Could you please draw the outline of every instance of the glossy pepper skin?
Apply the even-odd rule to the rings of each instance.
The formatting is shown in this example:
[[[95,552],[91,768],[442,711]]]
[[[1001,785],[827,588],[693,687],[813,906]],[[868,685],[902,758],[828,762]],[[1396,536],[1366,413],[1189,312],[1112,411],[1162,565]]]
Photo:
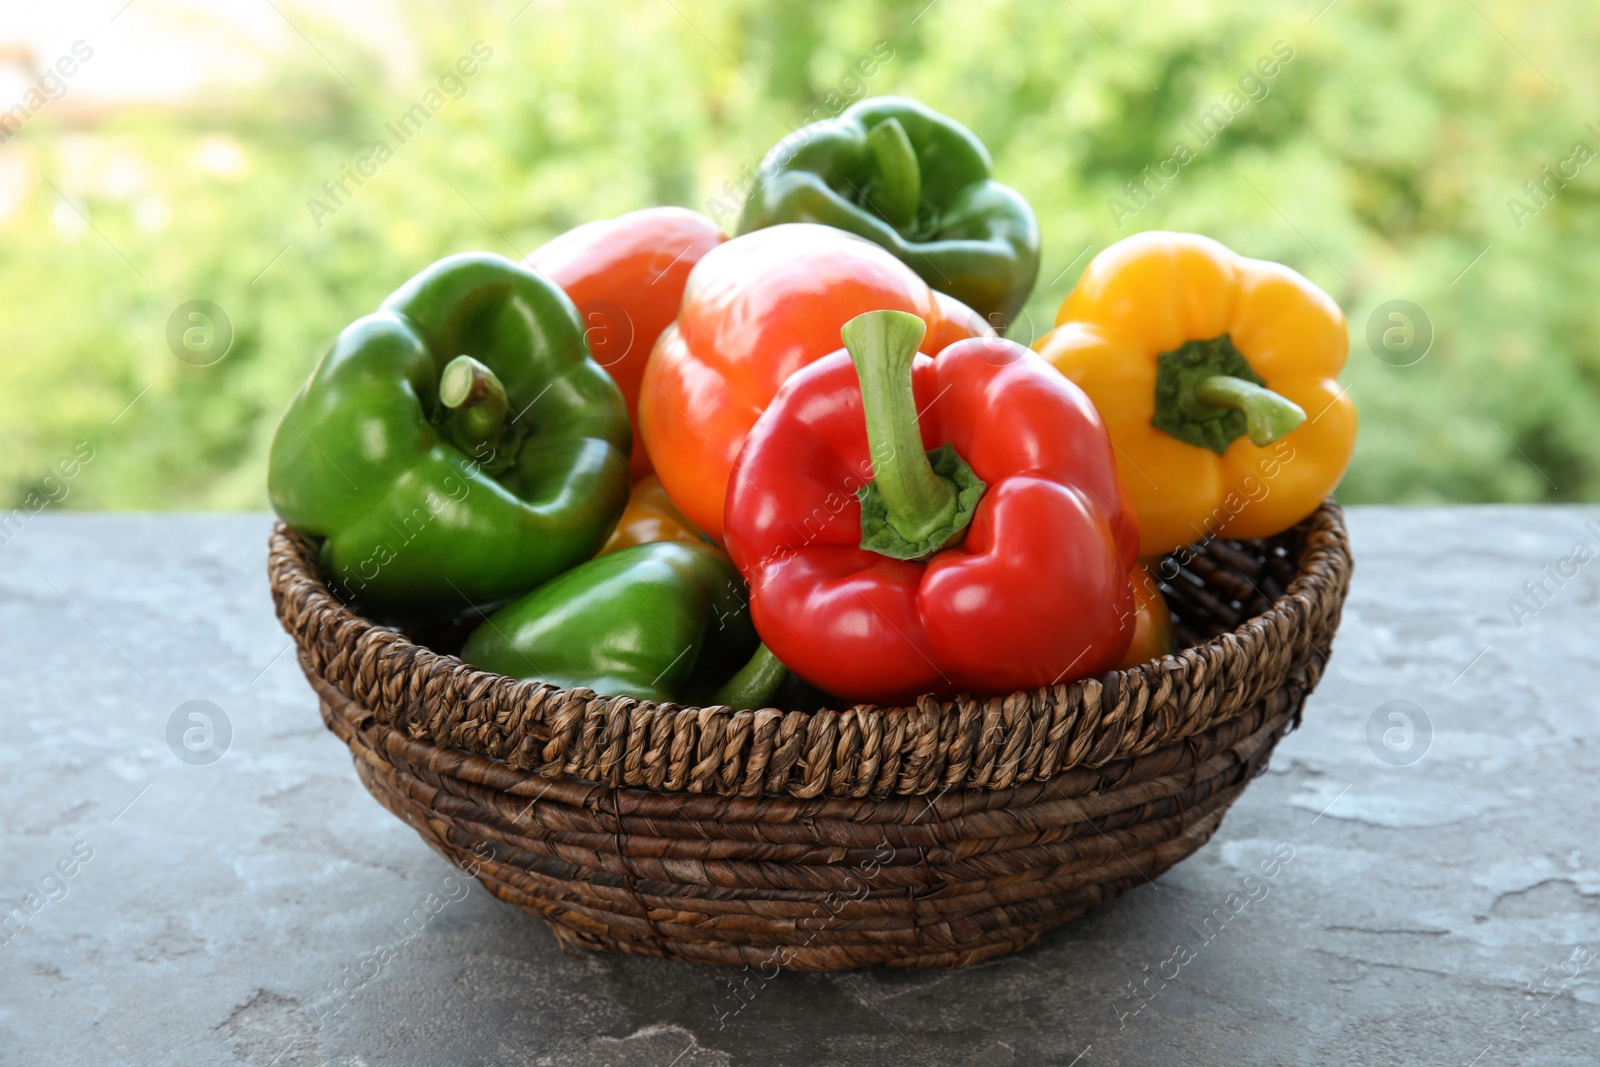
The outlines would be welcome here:
[[[709,544],[704,534],[688,521],[667,495],[658,478],[652,475],[635,482],[622,516],[598,555],[605,555],[639,544],[668,541],[705,545]]]
[[[915,273],[882,248],[827,226],[795,224],[770,227],[730,241],[709,252],[690,275],[677,322],[663,333],[645,369],[639,404],[639,425],[657,474],[669,495],[691,522],[720,543],[728,475],[747,434],[783,382],[795,371],[839,348],[839,330],[847,320],[865,311],[886,307],[918,314],[929,328],[921,350],[934,354],[951,341],[981,332],[984,326],[966,306],[929,288]]]
[[[1031,207],[1019,192],[992,179],[992,161],[984,144],[965,126],[909,98],[888,96],[863,99],[837,116],[800,129],[773,147],[763,160],[737,228],[741,234],[783,222],[816,222],[843,229],[889,249],[931,285],[969,305],[994,326],[1003,326],[1022,308],[1037,278],[1040,252],[1040,229]]]
[[[1125,670],[1146,661],[1170,654],[1174,651],[1171,612],[1150,569],[1141,564],[1133,569],[1129,575],[1134,597],[1133,637],[1119,666]]]
[[[640,699],[759,707],[788,674],[761,648],[747,612],[743,581],[723,555],[704,545],[659,542],[635,546],[589,561],[562,574],[493,614],[468,638],[460,658],[483,669],[520,679],[546,682],[565,688],[588,688],[604,696],[632,696]],[[754,662],[759,670],[730,686],[728,681]]]
[[[845,351],[821,359],[790,378],[755,427],[737,461],[727,503],[727,546],[752,590],[752,615],[765,643],[793,672],[823,689],[855,701],[904,704],[922,694],[1005,693],[1097,674],[1118,665],[1132,637],[1133,597],[1129,579],[1138,539],[1136,522],[1117,481],[1110,445],[1088,397],[1020,345],[993,337],[956,342],[933,359],[913,354],[914,337],[889,337],[884,345],[854,337]],[[936,519],[898,524],[888,485],[925,479],[929,471],[948,483]],[[976,477],[939,475],[947,455],[927,468],[923,450],[953,451]],[[902,398],[887,407],[872,398],[902,388]],[[887,509],[886,525],[871,519]]]
[[[612,376],[621,389],[635,433],[629,467],[636,480],[652,470],[635,422],[640,384],[647,358],[660,334],[676,318],[688,275],[702,257],[726,239],[717,224],[698,212],[678,207],[653,207],[581,225],[547,242],[529,256],[525,263],[558,284],[576,304],[592,356]]]
[[[1043,357],[1087,392],[1103,416],[1117,451],[1121,479],[1136,503],[1142,535],[1140,555],[1158,555],[1209,536],[1256,538],[1279,533],[1312,513],[1336,486],[1350,462],[1356,431],[1356,408],[1335,379],[1345,360],[1348,344],[1344,316],[1331,297],[1291,268],[1239,255],[1200,235],[1151,231],[1125,239],[1099,253],[1059,309],[1056,328],[1033,343]],[[1208,401],[1195,383],[1208,375],[1232,379]]]
[[[627,501],[629,427],[617,386],[588,355],[575,307],[551,281],[498,255],[464,254],[440,260],[407,282],[373,313],[347,326],[290,403],[272,443],[268,479],[271,504],[288,525],[323,540],[322,562],[333,586],[376,617],[396,621],[433,618],[506,601],[596,552]]]

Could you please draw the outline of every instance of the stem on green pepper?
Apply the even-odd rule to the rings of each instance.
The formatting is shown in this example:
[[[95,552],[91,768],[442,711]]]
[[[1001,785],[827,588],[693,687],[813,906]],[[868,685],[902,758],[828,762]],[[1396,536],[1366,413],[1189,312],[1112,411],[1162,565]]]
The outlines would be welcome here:
[[[898,120],[891,117],[870,129],[866,137],[876,165],[877,177],[868,184],[868,194],[871,204],[891,226],[904,230],[915,222],[921,196],[920,164],[904,128]]]
[[[1285,397],[1252,382],[1229,375],[1216,375],[1202,380],[1195,388],[1194,393],[1197,399],[1209,405],[1234,409],[1245,415],[1248,437],[1258,447],[1264,447],[1282,438],[1305,421],[1306,415],[1303,409]]]
[[[470,456],[482,455],[486,446],[491,452],[499,446],[509,408],[509,400],[503,385],[491,369],[471,356],[461,355],[448,362],[442,373],[439,386],[439,399],[446,411],[441,428],[448,440]]]
[[[712,695],[707,706],[725,706],[738,710],[758,710],[767,704],[788,675],[788,670],[764,644],[760,644],[749,661]]]

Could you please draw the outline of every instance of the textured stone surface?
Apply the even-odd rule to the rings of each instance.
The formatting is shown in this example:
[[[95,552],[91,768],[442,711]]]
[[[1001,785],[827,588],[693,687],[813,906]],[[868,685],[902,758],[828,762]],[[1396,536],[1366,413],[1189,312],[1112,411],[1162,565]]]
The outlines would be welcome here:
[[[1507,601],[1583,541],[1600,551],[1600,508],[1354,510],[1357,575],[1332,664],[1304,719],[1199,855],[1021,954],[964,971],[760,977],[658,961],[563,956],[544,927],[470,885],[360,788],[345,750],[324,728],[271,611],[264,578],[265,517],[40,516],[0,550],[0,837],[0,910],[38,908],[0,940],[0,1064],[344,1065],[537,1064],[685,1067],[757,1064],[989,1065],[1324,1064],[1594,1065],[1600,1045],[1600,748],[1596,739],[1600,561],[1584,564],[1519,628]],[[168,743],[168,718],[192,699],[219,705],[232,728],[226,755],[209,765],[182,762]],[[1385,716],[1369,745],[1368,719],[1389,700],[1413,701],[1432,726],[1406,738]]]

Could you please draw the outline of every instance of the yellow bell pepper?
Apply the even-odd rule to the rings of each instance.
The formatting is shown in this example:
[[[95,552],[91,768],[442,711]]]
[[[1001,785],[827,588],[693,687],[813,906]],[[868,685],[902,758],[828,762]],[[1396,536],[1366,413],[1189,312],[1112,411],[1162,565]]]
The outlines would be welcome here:
[[[668,497],[658,478],[650,474],[633,485],[627,505],[617,525],[597,555],[605,555],[633,545],[666,541],[689,542],[709,546],[725,557],[725,553],[710,542],[683,514]]]
[[[1344,316],[1330,295],[1284,265],[1243,257],[1203,235],[1151,231],[1125,239],[1098,253],[1059,310],[1055,327],[1032,346],[1049,362],[1087,392],[1101,414],[1115,448],[1120,478],[1134,502],[1141,528],[1140,556],[1159,555],[1209,536],[1256,538],[1279,533],[1312,513],[1339,482],[1351,458],[1356,428],[1355,406],[1335,379],[1349,348]]]

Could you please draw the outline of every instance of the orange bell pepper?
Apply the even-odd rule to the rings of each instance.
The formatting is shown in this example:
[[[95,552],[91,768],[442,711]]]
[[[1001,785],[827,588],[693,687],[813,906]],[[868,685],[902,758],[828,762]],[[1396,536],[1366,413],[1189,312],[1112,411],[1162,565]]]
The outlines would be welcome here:
[[[707,539],[670,500],[657,477],[652,474],[634,484],[626,507],[614,530],[597,555],[605,555],[634,545],[667,541],[696,543],[709,547],[721,554],[721,550],[707,544]]]
[[[1133,623],[1134,633],[1131,643],[1120,664],[1120,669],[1127,669],[1149,660],[1174,652],[1171,613],[1149,568],[1141,564],[1129,572],[1135,607]]]
[[[933,291],[913,270],[879,246],[830,227],[801,223],[772,226],[734,239],[708,253],[690,276],[677,322],[663,333],[646,367],[639,402],[639,426],[656,471],[671,498],[691,521],[720,544],[723,533],[723,510],[731,467],[749,431],[787,378],[801,368],[840,349],[840,328],[853,317],[872,310],[899,310],[919,316],[928,327],[919,351],[933,355],[953,341],[982,333],[987,324],[954,298]]]
[[[1335,379],[1347,356],[1345,317],[1331,296],[1286,266],[1240,256],[1211,239],[1187,233],[1146,232],[1121,241],[1098,253],[1058,312],[1056,328],[1035,341],[1034,349],[1088,394],[1100,410],[1117,453],[1119,475],[1135,504],[1141,530],[1140,556],[1159,555],[1211,535],[1255,539],[1280,532],[1309,515],[1331,493],[1349,464],[1356,431],[1356,408]]]
[[[629,471],[636,480],[650,472],[651,466],[639,433],[637,415],[640,382],[647,359],[660,333],[676,318],[686,280],[695,263],[726,238],[715,222],[700,213],[679,207],[655,207],[581,225],[547,242],[528,257],[526,265],[551,279],[564,290],[578,308],[592,356],[611,375],[621,389],[634,432]]]

